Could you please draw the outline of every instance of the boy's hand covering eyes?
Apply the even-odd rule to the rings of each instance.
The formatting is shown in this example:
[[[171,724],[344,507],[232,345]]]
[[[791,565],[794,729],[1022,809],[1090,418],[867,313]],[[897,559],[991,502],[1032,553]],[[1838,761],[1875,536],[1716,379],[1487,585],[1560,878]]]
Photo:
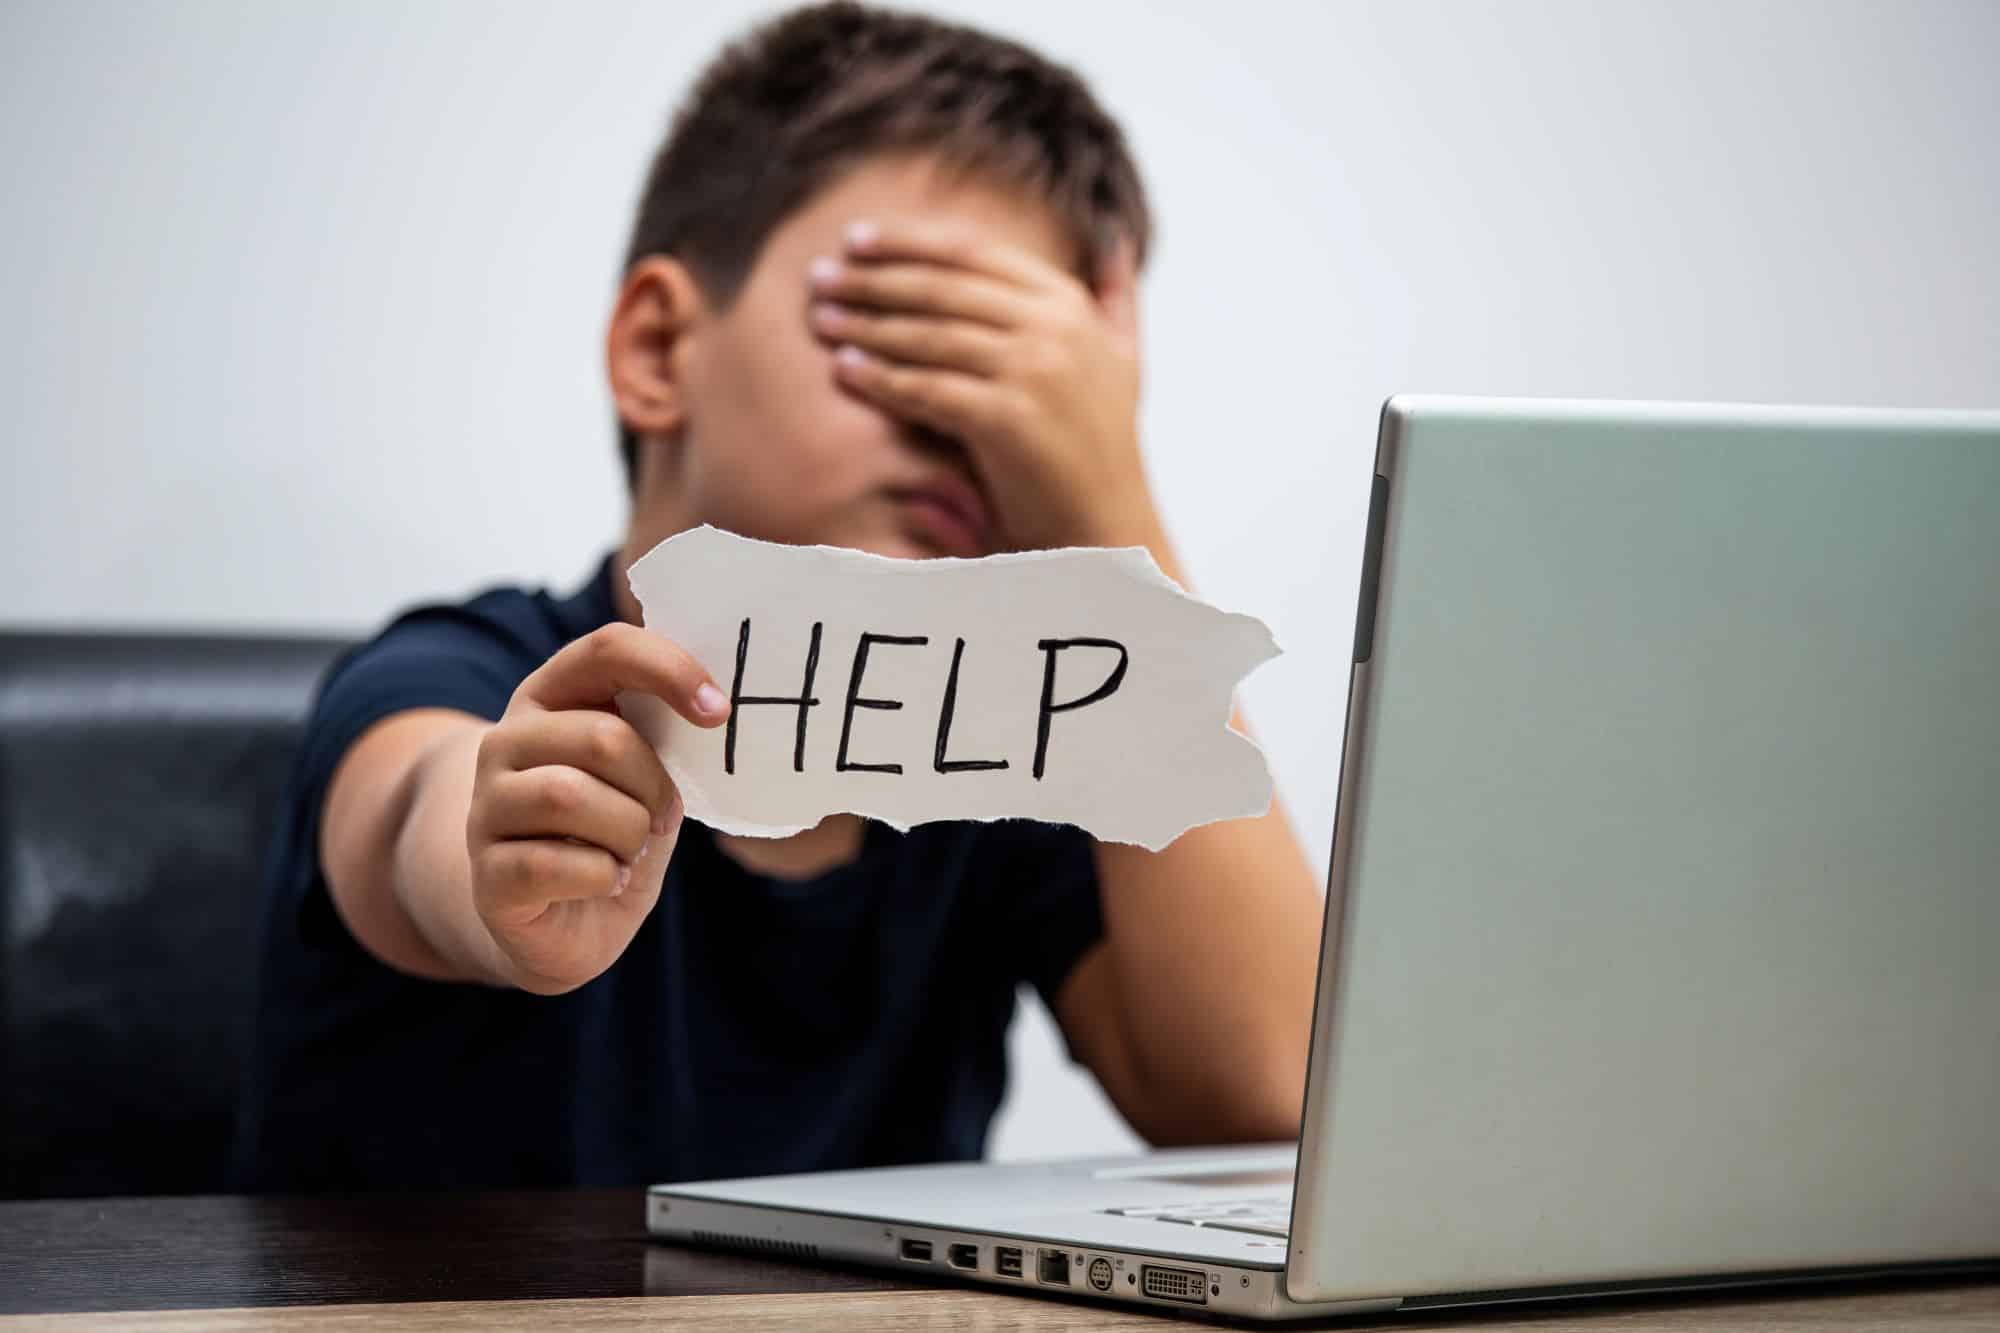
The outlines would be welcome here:
[[[697,660],[661,636],[628,624],[613,624],[570,643],[520,684],[502,718],[481,740],[466,831],[475,910],[526,989],[547,992],[572,988],[599,975],[622,953],[655,901],[682,823],[682,799],[651,746],[615,711],[614,696],[627,688],[656,695],[694,724],[710,728],[726,720],[729,702]]]
[[[817,336],[834,345],[835,374],[842,385],[892,415],[964,442],[996,508],[1006,545],[1018,548],[1143,543],[1153,516],[1137,440],[1138,370],[1135,261],[1129,244],[1117,244],[1092,287],[1034,254],[980,237],[949,222],[906,220],[852,225],[843,256],[817,259],[809,275],[814,299],[807,315]]]

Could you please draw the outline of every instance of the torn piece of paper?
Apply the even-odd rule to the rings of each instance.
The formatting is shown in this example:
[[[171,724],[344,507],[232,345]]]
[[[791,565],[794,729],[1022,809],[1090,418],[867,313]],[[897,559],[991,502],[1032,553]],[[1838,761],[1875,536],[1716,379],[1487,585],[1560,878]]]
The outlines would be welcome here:
[[[733,697],[733,712],[723,728],[696,728],[649,695],[621,694],[619,708],[656,746],[692,817],[724,833],[777,837],[812,827],[828,814],[851,811],[904,829],[923,821],[1020,817],[1078,825],[1101,839],[1160,849],[1191,826],[1267,811],[1273,784],[1261,749],[1228,726],[1235,682],[1280,651],[1262,621],[1215,608],[1181,591],[1141,548],[1055,550],[966,559],[901,560],[842,549],[771,544],[704,526],[667,539],[635,563],[628,574],[648,626],[692,653]]]

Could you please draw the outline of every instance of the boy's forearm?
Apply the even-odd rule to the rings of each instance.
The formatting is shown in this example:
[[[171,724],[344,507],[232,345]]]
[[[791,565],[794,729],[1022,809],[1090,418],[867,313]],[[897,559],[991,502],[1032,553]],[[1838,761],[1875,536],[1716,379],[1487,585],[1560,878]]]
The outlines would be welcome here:
[[[1155,1141],[1201,1142],[1287,1139],[1296,1134],[1303,1090],[1323,902],[1282,810],[1275,806],[1267,815],[1192,829],[1161,852],[1100,843],[1097,854],[1108,959],[1124,1021],[1129,1061],[1148,1106],[1143,1127]]]
[[[474,908],[466,834],[479,746],[487,727],[469,726],[444,735],[417,763],[414,796],[395,845],[392,887],[394,899],[438,964],[438,979],[512,985],[510,966]]]

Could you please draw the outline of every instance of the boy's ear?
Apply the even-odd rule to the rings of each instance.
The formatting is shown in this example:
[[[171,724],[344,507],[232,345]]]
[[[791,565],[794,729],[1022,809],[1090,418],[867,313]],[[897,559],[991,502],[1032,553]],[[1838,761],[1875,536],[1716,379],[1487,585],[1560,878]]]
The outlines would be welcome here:
[[[622,284],[607,330],[606,352],[608,377],[617,414],[627,427],[641,436],[671,433],[684,422],[686,394],[685,371],[689,332],[703,297],[685,264],[668,255],[649,256],[633,266]]]
[[[1136,341],[1139,330],[1137,303],[1138,272],[1134,247],[1129,239],[1121,235],[1114,238],[1107,252],[1100,261],[1093,287],[1104,315],[1115,331],[1128,341]]]

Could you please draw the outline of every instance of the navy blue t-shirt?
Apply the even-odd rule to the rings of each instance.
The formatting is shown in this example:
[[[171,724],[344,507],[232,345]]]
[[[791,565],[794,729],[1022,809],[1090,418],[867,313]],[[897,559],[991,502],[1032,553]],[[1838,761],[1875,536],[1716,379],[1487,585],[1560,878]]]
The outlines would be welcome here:
[[[1051,996],[1103,928],[1089,838],[1074,829],[1023,822],[924,824],[904,834],[870,822],[857,860],[809,881],[778,881],[740,868],[694,820],[685,822],[659,901],[621,958],[596,980],[560,997],[416,979],[381,964],[357,944],[336,915],[317,855],[319,815],[333,769],[370,724],[409,708],[446,707],[497,720],[520,681],[565,643],[615,619],[610,560],[572,597],[509,588],[407,614],[335,666],[322,686],[304,736],[266,879],[258,1012],[237,1142],[237,1184],[248,1191],[616,1185],[978,1157],[1005,1084],[1004,1037],[1020,982]]]

